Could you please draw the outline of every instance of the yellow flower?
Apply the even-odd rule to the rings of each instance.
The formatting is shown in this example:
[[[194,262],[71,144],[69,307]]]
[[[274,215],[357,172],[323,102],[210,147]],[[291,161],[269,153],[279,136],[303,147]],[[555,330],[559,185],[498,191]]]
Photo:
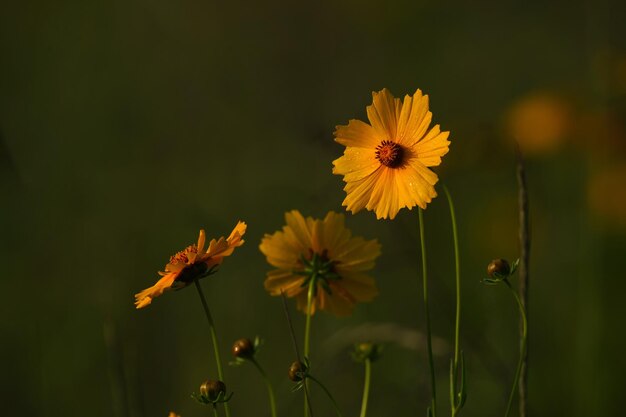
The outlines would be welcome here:
[[[272,235],[266,234],[260,243],[260,250],[267,258],[268,263],[277,268],[269,272],[265,281],[265,288],[272,295],[277,296],[282,292],[288,297],[296,297],[298,309],[306,313],[308,287],[311,279],[314,280],[315,301],[312,306],[311,315],[317,309],[326,310],[337,315],[349,315],[357,302],[371,301],[378,293],[373,278],[364,273],[374,267],[375,260],[380,254],[380,244],[375,240],[366,240],[360,237],[352,237],[350,231],[344,226],[344,216],[330,211],[323,220],[303,217],[299,211],[294,210],[285,214],[286,226]]]
[[[162,277],[155,285],[142,291],[135,295],[135,304],[137,309],[145,307],[151,303],[153,298],[160,296],[164,291],[172,289],[181,289],[198,279],[210,274],[215,267],[221,264],[224,258],[232,254],[235,248],[241,246],[244,242],[243,238],[247,225],[239,221],[228,238],[221,237],[217,240],[213,238],[204,252],[205,238],[205,230],[200,230],[198,242],[188,247],[172,256],[169,263],[165,267],[165,272],[158,272]]]
[[[438,124],[429,130],[432,114],[428,109],[428,97],[418,89],[413,97],[406,95],[403,101],[394,97],[386,88],[379,92],[373,92],[373,104],[367,107],[367,113],[370,124],[354,119],[349,121],[348,125],[337,126],[334,133],[336,141],[346,146],[343,156],[333,162],[334,166],[333,173],[344,176],[346,197],[342,204],[353,214],[364,208],[376,212],[377,218],[394,218],[400,209],[406,207],[410,209],[417,205],[423,209],[437,194],[434,187],[438,180],[438,176],[428,168],[441,164],[441,157],[449,151],[448,132],[441,132]]]
[[[174,412],[170,412],[169,415],[169,417],[182,417]]]

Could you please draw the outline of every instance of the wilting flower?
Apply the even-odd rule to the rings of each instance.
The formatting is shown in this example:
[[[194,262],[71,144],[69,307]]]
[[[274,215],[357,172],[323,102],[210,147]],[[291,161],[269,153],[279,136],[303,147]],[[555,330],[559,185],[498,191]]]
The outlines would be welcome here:
[[[221,237],[217,240],[212,238],[205,252],[204,248],[206,236],[204,230],[200,230],[198,242],[190,246],[170,257],[170,261],[165,267],[165,271],[159,273],[162,277],[156,284],[135,295],[135,304],[138,309],[149,305],[155,297],[162,295],[164,291],[172,289],[180,289],[211,273],[216,266],[220,265],[225,257],[231,255],[236,247],[240,246],[245,242],[242,238],[247,226],[243,221],[238,223],[228,238]]]
[[[312,284],[315,296],[311,308],[311,315],[317,309],[326,310],[337,315],[345,315],[350,314],[356,302],[370,301],[379,293],[372,278],[364,273],[374,267],[375,260],[380,254],[380,244],[375,240],[366,240],[360,237],[352,237],[350,231],[344,226],[344,216],[330,211],[323,220],[303,217],[297,210],[285,214],[286,226],[272,235],[266,234],[260,245],[260,249],[271,265],[278,268],[269,272],[265,281],[265,288],[272,295],[279,295],[283,293],[288,297],[296,297],[298,309],[306,313],[308,288]]]
[[[344,176],[346,197],[342,204],[350,211],[355,213],[364,208],[376,212],[377,218],[394,218],[400,209],[406,207],[411,209],[416,205],[424,209],[436,194],[434,187],[438,180],[438,176],[428,168],[441,164],[441,157],[449,151],[448,132],[441,132],[438,124],[429,130],[432,114],[428,109],[428,97],[418,89],[413,97],[406,95],[403,101],[394,97],[386,88],[379,92],[373,92],[373,104],[367,107],[367,113],[370,124],[357,120],[350,120],[348,125],[337,126],[334,133],[336,141],[346,146],[343,156],[333,162],[334,166],[333,173]]]

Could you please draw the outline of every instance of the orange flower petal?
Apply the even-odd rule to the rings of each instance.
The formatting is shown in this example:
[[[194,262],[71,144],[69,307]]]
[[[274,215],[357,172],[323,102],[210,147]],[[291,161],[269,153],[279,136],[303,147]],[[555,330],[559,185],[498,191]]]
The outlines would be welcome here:
[[[156,284],[148,288],[143,290],[135,295],[135,304],[137,309],[145,307],[151,303],[153,299],[163,294],[167,290],[169,290],[177,277],[178,277],[179,273],[170,273],[164,276],[158,280]]]

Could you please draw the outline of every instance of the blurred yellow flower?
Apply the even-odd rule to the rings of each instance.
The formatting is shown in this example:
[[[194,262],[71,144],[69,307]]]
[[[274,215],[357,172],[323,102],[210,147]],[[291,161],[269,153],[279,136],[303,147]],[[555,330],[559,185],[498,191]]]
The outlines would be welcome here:
[[[403,101],[394,97],[386,88],[379,92],[373,92],[373,104],[367,107],[367,113],[370,124],[357,120],[350,120],[348,125],[337,126],[334,133],[336,141],[346,147],[343,156],[334,161],[333,173],[344,176],[346,197],[342,204],[353,214],[364,208],[376,213],[377,218],[394,218],[400,209],[406,207],[411,209],[416,205],[424,209],[436,194],[434,187],[439,177],[427,167],[439,166],[442,157],[449,149],[448,132],[441,132],[438,124],[429,130],[432,114],[429,110],[429,98],[418,89],[413,97],[406,95]]]
[[[535,154],[548,153],[556,150],[565,140],[572,130],[572,124],[571,107],[565,99],[549,92],[539,92],[524,97],[514,104],[508,112],[506,121],[507,139],[512,139],[518,142],[523,152],[529,154]]]
[[[371,301],[378,293],[373,278],[364,273],[374,267],[375,260],[380,254],[380,244],[375,240],[366,240],[360,237],[353,237],[344,224],[345,215],[329,212],[323,220],[310,217],[304,218],[299,211],[294,210],[285,214],[286,226],[272,235],[266,234],[260,243],[260,250],[267,258],[268,263],[277,268],[269,272],[265,281],[265,288],[272,295],[277,296],[283,293],[288,297],[296,297],[298,309],[306,313],[308,284],[314,279],[315,300],[311,309],[311,315],[317,309],[326,310],[336,315],[347,315],[351,313],[355,304],[359,302]]]
[[[193,283],[195,279],[201,278],[210,273],[213,268],[221,264],[224,258],[232,254],[235,248],[240,246],[245,242],[242,238],[247,228],[246,223],[239,221],[228,238],[221,237],[217,240],[212,238],[205,252],[204,247],[206,238],[204,230],[200,230],[198,242],[188,247],[172,256],[169,263],[165,267],[165,272],[158,272],[162,277],[155,285],[142,291],[135,295],[135,304],[137,309],[145,307],[151,303],[153,298],[160,296],[166,290],[183,288]]]
[[[604,167],[599,171],[591,175],[588,185],[588,202],[591,209],[603,220],[612,226],[622,228],[626,228],[626,188],[623,187],[626,182],[626,164],[623,163],[612,166]]]
[[[168,417],[181,417],[181,416],[173,412],[170,412]]]

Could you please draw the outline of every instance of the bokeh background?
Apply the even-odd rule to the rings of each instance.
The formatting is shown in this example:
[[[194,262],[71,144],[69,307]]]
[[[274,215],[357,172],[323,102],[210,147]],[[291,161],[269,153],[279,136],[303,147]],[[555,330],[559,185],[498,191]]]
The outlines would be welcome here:
[[[0,13],[0,125],[2,305],[1,384],[3,412],[7,415],[157,417],[174,410],[186,417],[210,414],[188,397],[205,378],[215,376],[205,319],[194,288],[167,294],[142,311],[134,310],[133,294],[153,283],[171,254],[194,242],[201,227],[214,237],[228,234],[239,218],[248,222],[247,243],[225,262],[220,273],[203,282],[214,314],[224,357],[235,338],[261,335],[266,340],[259,357],[275,383],[282,417],[301,413],[301,393],[293,393],[285,375],[293,354],[281,301],[264,293],[263,282],[268,266],[258,248],[261,237],[282,227],[284,211],[295,209],[318,218],[330,210],[342,211],[342,179],[331,174],[331,163],[344,149],[333,141],[334,126],[365,115],[371,92],[386,87],[399,96],[420,89],[430,95],[434,121],[451,132],[451,150],[437,171],[456,199],[460,228],[463,289],[462,345],[468,361],[469,393],[464,416],[502,415],[517,359],[517,309],[505,288],[481,285],[486,265],[494,257],[517,258],[516,190],[512,138],[518,138],[528,158],[532,224],[530,304],[530,413],[537,416],[617,415],[623,409],[625,289],[623,265],[626,242],[626,3],[618,1],[364,1],[285,2],[281,1],[109,1],[5,2]],[[375,364],[369,416],[423,416],[429,396],[427,362],[418,332],[423,326],[416,211],[403,210],[395,221],[376,221],[372,213],[347,214],[346,221],[355,234],[381,240],[383,253],[374,272],[381,296],[344,319],[320,313],[313,322],[313,359],[317,374],[336,395],[347,416],[358,413],[364,370],[347,356],[351,343],[363,337],[386,341],[384,358]],[[440,409],[446,410],[449,343],[453,334],[453,248],[446,200],[439,196],[426,211],[434,335],[437,339]],[[260,379],[251,366],[226,369],[233,416],[268,415],[267,399]],[[330,415],[327,399],[314,391],[316,415]],[[303,314],[292,312],[299,338],[303,328]]]

